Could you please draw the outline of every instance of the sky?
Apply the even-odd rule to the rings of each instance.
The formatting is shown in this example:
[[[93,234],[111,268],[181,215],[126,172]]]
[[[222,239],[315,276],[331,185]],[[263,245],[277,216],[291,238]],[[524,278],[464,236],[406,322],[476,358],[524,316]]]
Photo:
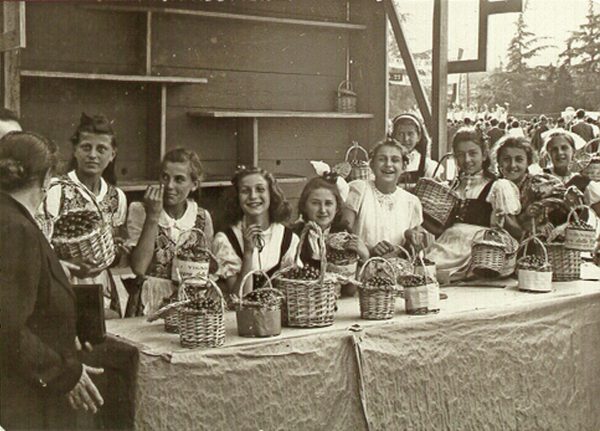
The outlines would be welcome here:
[[[531,65],[557,63],[559,54],[566,46],[565,41],[572,31],[578,30],[579,25],[585,22],[588,5],[588,0],[524,0],[526,7],[524,18],[529,30],[537,36],[546,36],[550,38],[543,43],[558,46],[542,52],[539,57],[532,60]],[[478,9],[479,0],[449,0],[449,59],[455,59],[459,48],[464,48],[463,59],[476,58],[478,23]],[[431,49],[431,43],[433,0],[396,0],[398,11],[409,14],[404,25],[410,49],[415,53]],[[506,54],[509,43],[515,32],[515,23],[518,17],[517,13],[491,15],[489,19],[488,54],[488,71],[501,63],[506,64]],[[600,11],[600,0],[594,0],[596,12]]]

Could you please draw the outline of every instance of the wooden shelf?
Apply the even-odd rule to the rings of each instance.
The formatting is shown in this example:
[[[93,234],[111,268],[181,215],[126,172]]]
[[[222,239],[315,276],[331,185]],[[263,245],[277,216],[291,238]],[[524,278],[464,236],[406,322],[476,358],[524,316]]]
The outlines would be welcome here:
[[[210,18],[267,23],[273,24],[294,25],[315,27],[327,29],[346,30],[365,30],[367,25],[346,22],[313,20],[284,17],[276,17],[255,15],[197,10],[189,10],[173,8],[152,7],[138,6],[128,6],[112,4],[110,5],[85,5],[84,8],[99,10],[127,12],[146,12],[195,16]]]
[[[155,83],[166,84],[205,84],[209,81],[205,78],[187,77],[167,76],[132,75],[103,74],[89,73],[61,72],[51,71],[21,70],[21,77],[35,77],[42,78],[65,79],[92,80],[114,81],[123,82]]]
[[[144,180],[135,180],[131,181],[124,181],[119,183],[118,187],[125,192],[145,191],[148,186],[158,184],[158,181]],[[210,176],[201,183],[201,188],[209,188],[226,187],[231,185],[230,177],[222,176]],[[306,177],[297,175],[287,174],[274,174],[275,177],[280,184],[300,183],[306,181]]]
[[[253,110],[224,110],[218,109],[208,110],[202,109],[198,110],[188,111],[188,115],[192,117],[207,118],[304,118],[327,119],[368,119],[373,118],[373,114],[363,113],[320,112],[298,111]]]

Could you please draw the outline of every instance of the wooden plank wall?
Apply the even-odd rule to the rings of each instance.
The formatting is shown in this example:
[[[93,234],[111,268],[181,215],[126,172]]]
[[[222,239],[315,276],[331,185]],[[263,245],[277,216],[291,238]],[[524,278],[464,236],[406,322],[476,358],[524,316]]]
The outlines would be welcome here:
[[[356,139],[367,147],[384,134],[386,117],[385,17],[380,3],[372,0],[352,0],[351,17],[354,22],[368,24],[365,31],[349,31],[290,25],[271,24],[154,13],[152,28],[152,74],[209,78],[206,85],[177,85],[168,87],[166,141],[167,149],[183,146],[200,152],[208,174],[232,175],[237,162],[236,119],[189,118],[187,111],[194,108],[205,108],[334,111],[337,85],[345,76],[346,47],[350,45],[353,59],[352,78],[359,97],[359,111],[374,113],[373,120],[295,119],[259,119],[259,165],[274,172],[314,176],[308,160],[324,160],[332,164],[342,160],[346,148]],[[153,155],[158,155],[157,142],[148,121],[155,122],[158,97],[145,85],[22,78],[22,116],[24,126],[46,134],[60,143],[63,154],[70,156],[69,138],[82,110],[91,113],[101,112],[113,119],[119,142],[118,176],[120,180],[147,178],[155,175]],[[27,29],[28,47],[23,51],[22,69],[132,74],[144,72],[145,15],[141,13],[107,12],[87,9],[72,3],[27,3]],[[275,0],[266,2],[168,2],[166,6],[308,19],[345,21],[346,1],[293,0]],[[285,192],[293,202],[299,196],[302,185],[284,185]],[[213,199],[220,196],[220,191],[213,190],[203,193]]]

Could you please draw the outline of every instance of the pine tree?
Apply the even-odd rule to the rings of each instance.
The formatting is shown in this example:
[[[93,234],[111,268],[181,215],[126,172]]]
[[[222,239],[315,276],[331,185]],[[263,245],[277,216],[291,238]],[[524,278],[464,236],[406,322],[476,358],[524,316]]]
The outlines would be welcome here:
[[[506,69],[509,72],[523,73],[528,69],[527,60],[537,56],[539,52],[552,46],[550,45],[540,45],[540,42],[549,38],[545,37],[536,37],[535,34],[529,31],[524,19],[523,13],[520,13],[516,24],[516,30],[515,34],[511,40],[508,49],[508,63]]]
[[[580,71],[589,73],[600,72],[600,12],[595,13],[593,0],[588,0],[588,12],[586,16],[586,22],[580,26],[578,31],[572,32],[571,36],[567,39],[567,49],[560,54],[564,59],[564,64],[571,66]]]

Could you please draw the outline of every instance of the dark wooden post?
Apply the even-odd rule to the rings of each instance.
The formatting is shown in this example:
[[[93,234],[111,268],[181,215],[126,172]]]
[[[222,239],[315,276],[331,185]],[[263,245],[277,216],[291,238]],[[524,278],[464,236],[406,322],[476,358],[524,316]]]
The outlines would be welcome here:
[[[25,48],[25,2],[3,2],[3,32],[0,36],[0,52],[2,52],[2,70],[3,74],[2,78],[3,103],[4,107],[13,110],[18,116],[20,113],[20,48]]]
[[[433,144],[432,147],[432,157],[438,159],[447,152],[447,102],[448,96],[447,85],[448,63],[448,4],[447,0],[434,0],[433,27],[432,71],[432,125],[431,136]]]

